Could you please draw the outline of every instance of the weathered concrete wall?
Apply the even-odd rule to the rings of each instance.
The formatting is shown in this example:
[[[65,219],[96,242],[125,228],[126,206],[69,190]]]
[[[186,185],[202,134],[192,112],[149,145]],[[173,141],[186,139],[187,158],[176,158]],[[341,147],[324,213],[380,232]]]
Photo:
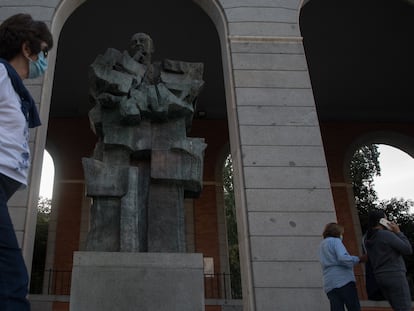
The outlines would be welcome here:
[[[326,222],[335,221],[334,208],[315,106],[298,24],[300,1],[223,1],[222,5],[228,22],[228,34],[235,94],[236,118],[241,154],[239,167],[242,171],[239,183],[246,200],[240,204],[247,229],[242,232],[241,241],[247,244],[242,256],[251,274],[252,294],[245,309],[258,310],[274,310],[275,306],[283,310],[323,310],[327,309],[327,301],[321,288],[322,284],[317,252],[321,232]],[[296,297],[302,297],[299,304]]]
[[[239,124],[246,199],[249,228],[253,282],[257,310],[270,310],[276,305],[294,308],[295,297],[300,296],[306,301],[295,307],[296,311],[311,305],[321,310],[324,303],[322,296],[319,264],[315,255],[324,223],[335,220],[329,182],[311,89],[301,42],[295,38],[288,40],[251,41],[239,38],[232,42],[233,60]]]

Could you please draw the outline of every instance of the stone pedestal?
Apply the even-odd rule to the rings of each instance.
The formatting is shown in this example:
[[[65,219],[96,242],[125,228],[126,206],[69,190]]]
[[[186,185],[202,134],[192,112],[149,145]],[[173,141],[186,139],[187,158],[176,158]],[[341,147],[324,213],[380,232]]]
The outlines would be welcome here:
[[[142,311],[204,311],[203,259],[201,254],[171,253],[138,253],[92,252],[75,252],[71,288],[70,311],[129,311],[133,310]]]

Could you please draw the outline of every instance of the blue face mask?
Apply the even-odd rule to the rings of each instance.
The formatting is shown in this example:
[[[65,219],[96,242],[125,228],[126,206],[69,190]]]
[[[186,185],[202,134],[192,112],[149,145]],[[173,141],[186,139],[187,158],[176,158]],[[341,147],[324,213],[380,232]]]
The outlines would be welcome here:
[[[46,58],[45,57],[43,52],[38,53],[38,58],[35,62],[29,58],[29,71],[28,78],[30,79],[34,79],[39,77],[44,74],[47,68],[48,63]]]

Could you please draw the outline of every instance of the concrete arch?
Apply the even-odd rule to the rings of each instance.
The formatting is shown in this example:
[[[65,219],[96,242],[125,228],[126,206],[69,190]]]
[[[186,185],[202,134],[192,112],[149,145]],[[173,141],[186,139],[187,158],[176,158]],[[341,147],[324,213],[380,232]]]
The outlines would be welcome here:
[[[313,0],[301,0],[300,3],[299,8],[305,7],[304,6],[308,3],[312,1]],[[402,0],[400,1],[405,2],[411,5],[414,5],[414,0]]]
[[[230,53],[230,44],[228,38],[229,35],[225,13],[219,1],[215,0],[193,0],[212,20],[218,32],[221,48],[221,54],[223,65],[223,70],[225,85],[225,91],[231,146],[234,165],[238,167],[235,178],[236,200],[236,204],[240,212],[240,222],[238,225],[244,238],[240,239],[244,245],[239,248],[244,251],[242,256],[244,264],[243,274],[245,277],[242,283],[250,285],[243,287],[247,288],[252,285],[250,269],[250,259],[249,246],[246,205],[246,200],[244,196],[244,181],[241,173],[242,167],[238,121],[234,88],[234,79],[232,69],[232,63]],[[60,35],[65,23],[71,15],[79,7],[88,0],[62,0],[56,10],[51,25],[51,29],[55,39],[55,47],[51,52],[49,58],[49,69],[45,77],[42,92],[42,97],[40,111],[41,115],[44,120],[48,120],[50,109],[55,69],[57,57],[57,47],[59,44]],[[42,131],[36,138],[36,145],[44,146],[47,132],[47,124],[44,124]],[[42,154],[42,148],[38,149],[38,159]],[[247,293],[253,290],[246,290],[244,297],[248,297]],[[253,304],[250,300],[250,310],[253,310]]]
[[[352,187],[352,183],[350,175],[350,162],[355,152],[360,148],[367,145],[376,144],[385,144],[400,149],[409,155],[414,159],[414,137],[392,129],[387,130],[375,130],[364,133],[354,139],[348,146],[345,153],[343,163],[343,174],[345,183],[349,185],[347,188],[348,192],[348,198],[349,208],[353,217],[354,223],[354,228],[359,246],[363,234],[357,210],[355,205],[355,201]]]
[[[39,189],[32,185],[40,185],[41,171],[43,159],[43,154],[46,142],[48,124],[55,67],[56,61],[58,41],[60,33],[65,21],[70,15],[84,0],[80,1],[70,1],[62,1],[60,6],[57,9],[51,23],[50,29],[54,38],[54,47],[50,52],[48,58],[48,69],[44,78],[42,87],[39,111],[40,118],[43,119],[42,126],[37,129],[34,145],[33,158],[32,160],[34,164],[31,177],[32,183],[29,194],[29,208],[25,230],[24,242],[22,249],[29,272],[31,271],[32,260],[33,256],[34,239],[36,228],[37,210],[35,207],[37,204]]]
[[[380,131],[373,131],[362,135],[355,139],[349,146],[346,154],[344,160],[344,176],[349,177],[349,165],[352,157],[355,152],[361,147],[366,145],[375,144],[385,144],[394,147],[403,151],[408,154],[414,159],[414,137],[391,130],[382,130]]]
[[[312,0],[301,0],[299,7],[300,9],[306,5],[307,3],[311,1]]]

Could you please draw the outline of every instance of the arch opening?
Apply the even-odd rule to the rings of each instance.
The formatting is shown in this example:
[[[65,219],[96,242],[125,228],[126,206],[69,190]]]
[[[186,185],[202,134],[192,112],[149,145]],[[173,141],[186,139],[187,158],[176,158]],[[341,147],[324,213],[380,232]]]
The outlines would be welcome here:
[[[234,195],[233,172],[233,167],[231,154],[229,154],[224,161],[223,170],[223,185],[224,205],[226,222],[227,244],[227,252],[229,264],[230,281],[231,299],[242,299],[242,288],[240,264],[239,246],[238,237],[238,231],[235,201]]]
[[[354,207],[358,213],[362,234],[366,234],[368,227],[368,213],[372,210],[382,210],[386,214],[388,219],[395,222],[400,225],[400,230],[406,235],[412,244],[414,243],[414,201],[412,200],[414,193],[412,190],[401,192],[401,188],[405,187],[407,180],[414,180],[414,159],[409,155],[400,149],[384,144],[367,143],[359,146],[352,156],[349,165],[350,178],[352,185],[352,194],[354,198]],[[409,256],[405,256],[404,259],[407,270],[407,278],[409,282],[411,293],[414,293],[414,260]],[[360,272],[355,276],[363,283],[364,275]],[[384,188],[377,187],[377,182],[383,183]],[[387,172],[386,176],[382,176],[383,172]],[[403,176],[400,172],[404,172]]]
[[[318,114],[321,122],[339,121],[344,122],[413,122],[413,116],[405,113],[414,99],[411,74],[414,69],[414,61],[411,56],[414,51],[414,43],[408,39],[414,36],[414,7],[405,1],[374,0],[364,1],[339,1],[310,0],[304,5],[300,12],[300,26]]]
[[[55,171],[53,159],[47,150],[44,150],[43,162],[39,195],[37,207],[37,215],[35,239],[34,245],[32,265],[30,281],[30,294],[42,294],[44,290],[44,284],[45,270],[49,232],[49,225],[51,217],[52,205],[52,199],[54,179],[54,171]]]
[[[223,68],[219,34],[212,22],[201,8],[189,0],[182,0],[172,3],[161,1],[148,1],[140,4],[124,0],[120,2],[88,0],[83,2],[68,18],[62,27],[57,54],[51,103],[47,145],[55,151],[59,159],[57,181],[59,185],[54,204],[58,205],[59,214],[64,213],[67,208],[71,208],[76,218],[65,225],[76,231],[80,225],[80,237],[73,234],[75,248],[64,251],[68,253],[82,248],[83,231],[88,206],[79,196],[84,193],[82,167],[74,161],[91,154],[96,139],[90,130],[87,115],[91,105],[88,101],[87,70],[90,63],[108,48],[112,47],[121,50],[125,50],[131,36],[137,32],[146,32],[151,36],[155,44],[154,60],[158,61],[166,58],[192,62],[196,61],[205,63],[205,88],[199,97],[191,136],[204,136],[199,134],[201,128],[211,122],[225,124],[219,128],[225,130],[222,135],[228,137],[227,118]],[[62,270],[71,270],[70,260],[58,265],[57,261],[62,259],[63,253],[56,248],[54,255],[55,261],[52,268]],[[57,224],[64,231],[64,222],[59,218]],[[83,57],[73,57],[81,52]],[[74,198],[69,207],[67,201]],[[94,14],[99,6],[99,15]],[[61,16],[71,14],[67,12]],[[85,29],[86,24],[91,25]]]
[[[122,0],[116,4],[111,1],[88,0],[78,7],[68,18],[61,31],[57,55],[55,75],[51,103],[50,116],[56,118],[85,116],[94,105],[88,102],[88,67],[99,54],[103,54],[107,48],[115,48],[121,51],[126,49],[133,34],[140,32],[146,33],[152,37],[155,47],[152,61],[160,61],[164,59],[170,59],[204,63],[204,78],[206,82],[204,90],[199,96],[195,116],[210,119],[226,119],[226,104],[224,92],[223,69],[219,38],[216,28],[210,19],[199,6],[189,0],[183,0],[173,3],[158,0],[135,3],[130,1]],[[94,14],[99,6],[99,15]],[[80,53],[83,57],[74,57]],[[94,16],[92,24],[90,16]],[[88,28],[83,27],[87,22]]]

